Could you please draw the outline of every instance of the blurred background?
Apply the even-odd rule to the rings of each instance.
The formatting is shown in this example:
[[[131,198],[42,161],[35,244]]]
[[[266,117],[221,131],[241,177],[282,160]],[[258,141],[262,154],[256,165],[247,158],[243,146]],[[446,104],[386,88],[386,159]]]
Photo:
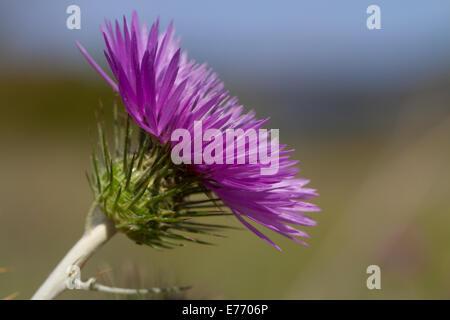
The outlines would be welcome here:
[[[113,93],[105,81],[96,74],[75,47],[74,42],[79,40],[101,65],[107,69],[102,53],[104,43],[98,28],[104,18],[116,19],[137,9],[141,20],[150,24],[159,16],[164,30],[172,18],[184,49],[198,62],[207,62],[248,109],[254,109],[260,118],[271,116],[270,128],[280,128],[280,140],[296,149],[295,158],[300,159],[301,176],[312,179],[310,186],[319,189],[320,195],[316,201],[324,212],[311,214],[319,226],[306,230],[311,236],[308,249],[271,232],[265,232],[284,249],[280,253],[247,230],[226,231],[227,239],[213,239],[216,246],[188,245],[182,248],[160,252],[136,245],[121,235],[115,237],[90,260],[83,272],[84,279],[111,267],[103,282],[124,286],[194,285],[193,289],[178,298],[285,299],[450,299],[450,1],[385,1],[221,1],[21,1],[3,0],[0,5],[0,178],[0,267],[10,268],[11,272],[0,274],[0,298],[19,291],[18,299],[28,299],[82,233],[85,215],[93,199],[84,175],[90,168],[89,157],[95,130],[94,113],[101,99],[108,114],[112,107]],[[366,267],[373,264],[380,266],[382,290],[367,290]],[[66,9],[71,3],[81,7],[81,30],[68,30]],[[381,30],[368,30],[366,9],[372,3],[381,7]],[[116,298],[99,294],[70,291],[60,295],[61,299]],[[232,225],[241,226],[232,216],[220,220]]]

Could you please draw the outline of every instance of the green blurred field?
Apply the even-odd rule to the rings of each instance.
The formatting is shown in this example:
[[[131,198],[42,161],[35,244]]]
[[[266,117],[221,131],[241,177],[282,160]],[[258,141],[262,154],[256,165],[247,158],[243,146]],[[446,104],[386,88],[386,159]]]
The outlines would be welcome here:
[[[295,157],[300,159],[301,175],[311,179],[311,186],[319,189],[321,195],[317,200],[323,212],[311,215],[320,223],[310,230],[309,248],[302,247],[271,232],[267,232],[284,250],[280,253],[246,230],[226,231],[227,238],[213,239],[217,246],[204,246],[189,244],[184,248],[158,252],[146,247],[139,247],[122,235],[117,236],[89,261],[83,273],[85,279],[106,268],[113,268],[103,282],[124,286],[194,285],[185,296],[192,298],[268,299],[336,299],[359,298],[363,299],[450,298],[450,147],[450,112],[449,85],[445,83],[407,94],[393,128],[341,134],[330,133],[326,127],[320,128],[321,134],[306,135],[293,127],[287,128],[290,136],[283,136],[283,121],[278,122],[283,142],[297,149]],[[11,267],[13,272],[0,274],[0,298],[18,291],[20,300],[29,298],[59,260],[81,235],[85,216],[92,199],[84,174],[89,167],[89,158],[94,128],[94,111],[100,97],[108,112],[112,102],[112,92],[99,81],[91,82],[83,78],[68,81],[61,77],[36,78],[3,77],[0,83],[1,104],[0,109],[0,267]],[[382,290],[369,291],[366,287],[366,266],[378,264],[382,271]],[[272,111],[249,92],[243,103],[252,105],[262,117]],[[62,299],[85,298],[116,298],[94,293],[64,292]],[[241,227],[232,216],[220,220]]]

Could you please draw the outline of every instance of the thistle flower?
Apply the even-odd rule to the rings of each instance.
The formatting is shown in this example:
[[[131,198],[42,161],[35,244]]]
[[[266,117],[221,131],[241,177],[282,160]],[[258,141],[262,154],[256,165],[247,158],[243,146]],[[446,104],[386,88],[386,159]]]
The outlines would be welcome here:
[[[81,45],[76,43],[80,50],[90,63],[120,96],[128,113],[137,125],[144,131],[138,150],[129,158],[126,142],[122,161],[114,161],[105,156],[105,171],[100,174],[96,172],[92,183],[96,196],[104,202],[103,209],[107,216],[113,219],[117,227],[138,242],[164,246],[163,237],[176,238],[181,237],[167,230],[174,227],[187,231],[194,231],[180,219],[189,215],[189,209],[202,202],[209,206],[217,201],[229,208],[238,220],[257,235],[276,248],[282,250],[247,220],[251,220],[301,244],[307,245],[297,237],[309,238],[307,234],[289,225],[314,226],[315,222],[303,213],[321,211],[316,205],[306,202],[317,196],[316,190],[305,187],[309,180],[294,178],[299,170],[294,166],[297,162],[290,159],[290,151],[283,145],[271,152],[279,152],[279,171],[271,175],[261,175],[261,169],[268,164],[217,163],[213,164],[196,163],[179,166],[173,164],[167,155],[174,146],[171,140],[172,133],[180,127],[194,133],[196,121],[201,121],[202,130],[215,129],[221,132],[231,129],[260,129],[269,119],[257,120],[253,111],[244,113],[236,97],[231,97],[215,73],[204,64],[200,65],[188,59],[186,51],[181,51],[172,23],[165,32],[159,34],[159,19],[148,30],[145,24],[140,25],[135,11],[130,26],[124,16],[122,28],[117,20],[114,25],[107,20],[102,32],[106,46],[105,55],[116,81],[112,80],[95,62]],[[185,201],[189,196],[198,192],[208,192],[217,195],[217,200]],[[257,152],[258,144],[269,141],[259,141],[256,146],[246,142],[247,149],[244,156],[249,157]],[[114,176],[122,177],[132,185],[131,192],[115,181]],[[211,142],[202,142],[203,151]],[[105,197],[104,190],[108,185],[110,189]],[[152,187],[147,189],[151,179]],[[146,203],[138,203],[143,198]],[[144,158],[144,167],[140,164]],[[97,166],[94,160],[94,172]]]

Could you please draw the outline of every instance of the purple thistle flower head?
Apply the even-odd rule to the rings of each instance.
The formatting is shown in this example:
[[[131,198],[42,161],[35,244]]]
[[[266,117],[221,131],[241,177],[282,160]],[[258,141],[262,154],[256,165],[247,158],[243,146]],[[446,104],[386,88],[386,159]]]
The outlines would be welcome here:
[[[214,129],[224,132],[230,129],[261,129],[268,119],[260,120],[256,119],[253,111],[245,114],[236,97],[231,97],[215,73],[204,64],[200,65],[188,59],[186,51],[180,52],[179,39],[175,37],[172,22],[164,33],[159,33],[159,23],[158,19],[148,30],[145,24],[140,25],[135,11],[130,26],[124,16],[122,28],[117,20],[114,25],[107,21],[102,31],[106,46],[105,55],[116,81],[112,80],[95,62],[81,45],[76,44],[90,63],[119,94],[128,113],[141,128],[164,144],[171,143],[171,135],[177,129],[184,129],[194,133],[196,121],[201,121],[202,130]],[[231,210],[238,220],[257,235],[281,251],[278,246],[247,220],[251,220],[301,244],[307,245],[296,237],[308,238],[307,234],[290,225],[315,226],[315,222],[303,213],[321,211],[316,205],[306,202],[317,196],[316,190],[305,187],[309,180],[294,178],[299,170],[294,166],[297,162],[290,159],[289,153],[293,151],[277,145],[277,150],[270,150],[279,154],[279,164],[278,171],[271,175],[261,175],[261,169],[269,165],[259,163],[245,164],[230,163],[226,162],[228,155],[223,155],[222,163],[207,164],[195,163],[187,165],[191,170],[204,178],[203,185],[216,194]],[[246,142],[245,157],[257,154],[260,144],[269,142],[263,139],[254,144]],[[202,152],[212,142],[202,142],[201,148]]]

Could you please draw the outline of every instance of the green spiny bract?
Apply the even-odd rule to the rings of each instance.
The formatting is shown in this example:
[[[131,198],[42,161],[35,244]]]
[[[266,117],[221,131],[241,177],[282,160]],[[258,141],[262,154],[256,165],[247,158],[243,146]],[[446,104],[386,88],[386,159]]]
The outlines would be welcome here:
[[[187,167],[173,164],[170,157],[170,150],[168,145],[164,145],[139,128],[138,141],[134,151],[132,151],[132,135],[129,116],[125,124],[119,124],[116,108],[114,114],[114,142],[115,146],[114,155],[110,153],[107,140],[105,136],[102,123],[98,122],[100,151],[98,157],[94,149],[92,157],[92,163],[93,173],[87,177],[95,198],[95,202],[107,217],[114,221],[116,228],[124,233],[138,244],[145,244],[155,248],[169,248],[183,245],[178,241],[183,240],[199,243],[208,244],[207,242],[188,236],[187,233],[205,234],[214,235],[216,230],[228,226],[194,222],[191,218],[231,214],[222,210],[223,204],[220,199],[214,198],[210,191],[201,184],[202,177],[189,171]]]

